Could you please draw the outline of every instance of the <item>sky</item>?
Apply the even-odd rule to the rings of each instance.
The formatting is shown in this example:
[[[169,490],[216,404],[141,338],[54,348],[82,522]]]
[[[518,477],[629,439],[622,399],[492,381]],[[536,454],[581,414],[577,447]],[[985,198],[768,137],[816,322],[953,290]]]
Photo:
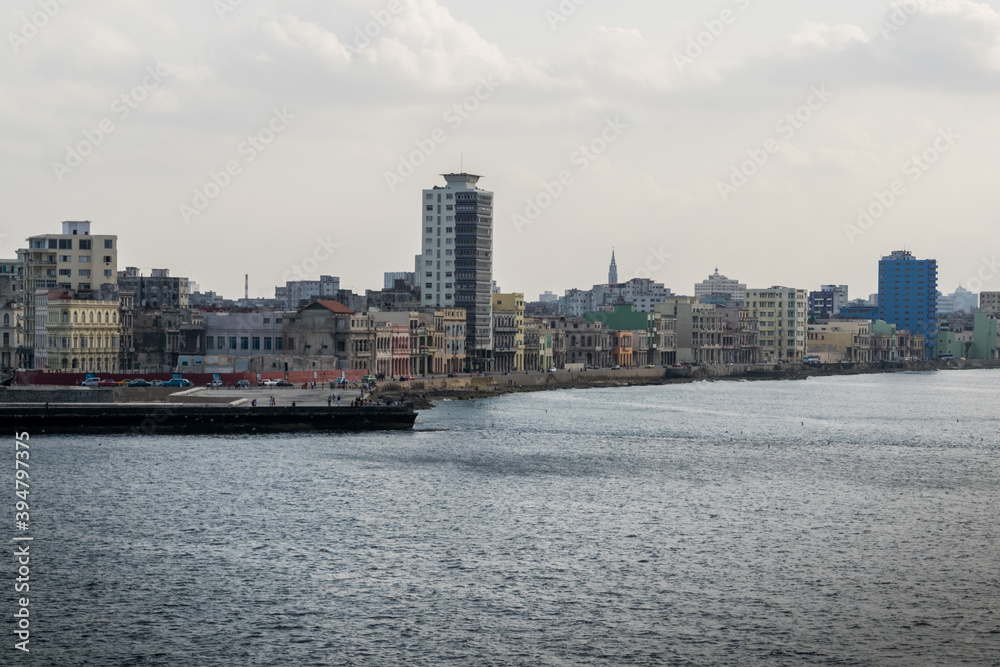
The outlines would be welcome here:
[[[28,235],[58,233],[63,220],[91,220],[94,233],[119,235],[119,267],[163,268],[231,298],[240,297],[248,273],[251,296],[272,296],[275,284],[333,274],[355,292],[380,288],[385,271],[412,271],[421,236],[421,189],[445,184],[439,175],[464,169],[495,193],[494,276],[503,290],[535,296],[605,282],[613,247],[621,278],[650,277],[682,295],[715,270],[754,287],[848,284],[855,299],[877,291],[877,260],[898,248],[939,260],[939,289],[1000,290],[997,159],[1000,154],[1000,2],[937,0],[812,2],[800,0],[508,0],[491,3],[469,0],[181,0],[156,4],[134,0],[9,0],[0,13],[0,193],[0,256],[13,257]]]

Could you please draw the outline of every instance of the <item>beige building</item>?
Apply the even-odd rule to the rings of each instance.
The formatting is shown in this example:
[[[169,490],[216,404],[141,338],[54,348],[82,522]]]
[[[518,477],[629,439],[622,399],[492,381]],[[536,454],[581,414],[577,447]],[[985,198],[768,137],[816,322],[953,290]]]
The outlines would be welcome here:
[[[512,293],[506,294],[498,293],[492,295],[494,354],[494,370],[502,372],[525,370],[525,302],[523,293]]]
[[[463,308],[447,308],[434,312],[435,350],[433,374],[445,374],[453,372],[462,372],[466,364],[466,314]]]
[[[47,352],[47,368],[64,371],[93,373],[117,372],[119,367],[119,302],[75,299],[67,292],[54,291],[49,293],[46,331],[48,339]]]
[[[117,235],[91,235],[91,222],[62,222],[62,234],[52,234],[28,237],[28,248],[18,250],[18,259],[23,263],[24,286],[22,303],[24,323],[24,344],[26,348],[38,350],[46,347],[44,340],[37,340],[35,296],[37,290],[98,291],[104,284],[116,288],[117,282],[117,258],[118,246]],[[33,360],[29,360],[35,368],[45,367],[34,364]]]
[[[808,323],[808,294],[806,290],[777,286],[765,289],[748,289],[746,305],[749,309],[751,318],[758,319],[759,344],[765,362],[801,362],[806,349],[806,331]]]
[[[807,332],[807,353],[818,354],[820,363],[837,363],[841,362],[866,363],[872,362],[871,322],[867,320],[845,320],[819,325],[809,325]]]
[[[980,302],[980,306],[979,307],[981,312],[994,315],[1000,315],[1000,292],[994,292],[981,292],[979,296]]]
[[[676,360],[683,363],[702,364],[709,365],[723,363],[723,342],[724,324],[722,315],[714,304],[701,304],[696,297],[686,296],[669,296],[663,303],[656,306],[654,310],[664,318],[672,318],[675,323],[675,338]]]

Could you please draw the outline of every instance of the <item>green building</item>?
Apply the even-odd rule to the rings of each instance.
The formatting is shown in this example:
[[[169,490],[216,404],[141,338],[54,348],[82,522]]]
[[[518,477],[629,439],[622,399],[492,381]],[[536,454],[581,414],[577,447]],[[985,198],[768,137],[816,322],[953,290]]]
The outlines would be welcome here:
[[[998,358],[998,322],[995,317],[985,313],[977,313],[974,317],[974,341],[969,358],[989,360]]]

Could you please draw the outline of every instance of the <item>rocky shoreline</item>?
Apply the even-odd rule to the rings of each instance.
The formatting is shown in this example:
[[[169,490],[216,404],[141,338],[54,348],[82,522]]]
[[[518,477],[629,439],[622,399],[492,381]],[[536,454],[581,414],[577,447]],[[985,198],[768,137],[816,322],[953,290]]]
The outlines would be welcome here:
[[[515,393],[577,389],[676,384],[707,381],[786,381],[803,380],[812,377],[910,372],[932,372],[940,370],[960,370],[1000,368],[1000,361],[956,361],[887,362],[876,364],[827,364],[811,365],[797,364],[744,367],[708,367],[686,366],[682,368],[634,369],[619,371],[603,370],[530,376],[512,375],[449,379],[418,380],[403,383],[391,382],[380,384],[374,396],[384,400],[413,402],[417,410],[433,409],[435,402],[445,400],[472,400],[489,398]]]

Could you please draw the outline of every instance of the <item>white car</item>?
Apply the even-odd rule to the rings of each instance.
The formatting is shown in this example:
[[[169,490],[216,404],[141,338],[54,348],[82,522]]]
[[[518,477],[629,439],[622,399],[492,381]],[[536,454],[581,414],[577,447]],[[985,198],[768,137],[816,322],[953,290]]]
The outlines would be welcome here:
[[[547,372],[552,373],[556,372],[558,370],[554,367],[549,367],[547,370]]]
[[[101,382],[101,378],[91,377],[93,378],[88,378],[82,381],[81,384],[82,386],[91,387],[96,387]]]

